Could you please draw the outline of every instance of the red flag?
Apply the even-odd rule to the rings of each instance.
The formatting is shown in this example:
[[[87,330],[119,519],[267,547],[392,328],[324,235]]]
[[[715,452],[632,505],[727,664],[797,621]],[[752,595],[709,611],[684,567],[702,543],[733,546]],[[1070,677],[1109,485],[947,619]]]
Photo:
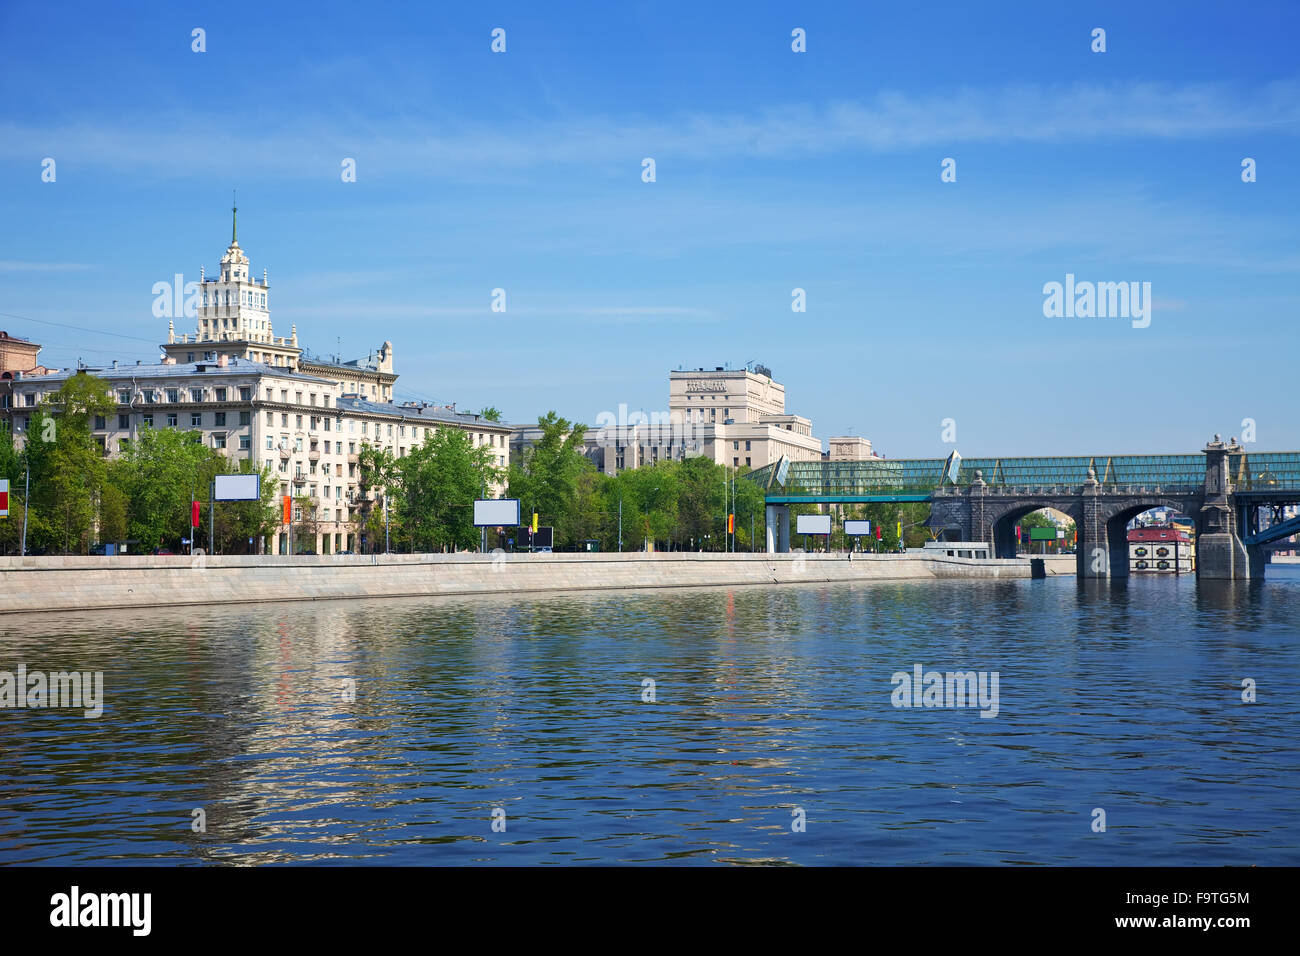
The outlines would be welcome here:
[[[200,524],[200,503],[194,500],[192,503],[191,524],[192,528],[197,528]]]

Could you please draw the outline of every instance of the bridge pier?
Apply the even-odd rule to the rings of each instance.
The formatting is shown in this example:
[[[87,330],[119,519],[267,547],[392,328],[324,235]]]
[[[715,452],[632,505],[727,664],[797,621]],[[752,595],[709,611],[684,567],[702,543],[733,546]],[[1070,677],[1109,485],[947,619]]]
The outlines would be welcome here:
[[[1206,455],[1205,502],[1198,517],[1197,554],[1197,576],[1209,579],[1250,579],[1254,570],[1257,576],[1263,573],[1262,553],[1252,559],[1237,532],[1237,523],[1229,502],[1230,487],[1229,454],[1241,451],[1234,441],[1230,444],[1222,442],[1218,435],[1203,449]]]
[[[788,553],[790,549],[789,518],[789,507],[785,505],[774,505],[768,504],[766,508],[766,549],[768,553]]]

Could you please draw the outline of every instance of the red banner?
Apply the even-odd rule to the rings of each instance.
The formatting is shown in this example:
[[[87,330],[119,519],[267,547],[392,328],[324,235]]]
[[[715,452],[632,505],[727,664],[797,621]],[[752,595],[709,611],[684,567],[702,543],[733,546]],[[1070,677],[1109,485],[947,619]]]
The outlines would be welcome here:
[[[196,501],[192,501],[191,528],[198,528],[200,524],[200,504]]]

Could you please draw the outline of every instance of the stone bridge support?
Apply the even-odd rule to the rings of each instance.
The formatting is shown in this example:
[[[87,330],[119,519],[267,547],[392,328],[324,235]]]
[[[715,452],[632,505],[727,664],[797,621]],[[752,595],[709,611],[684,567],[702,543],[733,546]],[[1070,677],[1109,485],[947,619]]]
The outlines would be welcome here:
[[[1206,456],[1206,473],[1203,506],[1198,517],[1197,552],[1197,575],[1209,579],[1250,579],[1253,570],[1260,577],[1263,572],[1262,552],[1256,555],[1253,563],[1238,533],[1236,518],[1229,497],[1232,493],[1228,456],[1241,450],[1234,440],[1224,444],[1217,435],[1204,449]]]

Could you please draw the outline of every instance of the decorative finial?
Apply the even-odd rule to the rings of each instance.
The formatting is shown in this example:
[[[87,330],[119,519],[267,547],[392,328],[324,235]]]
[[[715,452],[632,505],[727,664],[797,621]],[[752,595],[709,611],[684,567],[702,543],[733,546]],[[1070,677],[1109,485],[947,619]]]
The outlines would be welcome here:
[[[1219,433],[1214,434],[1214,442],[1217,442],[1216,443],[1221,441],[1221,437]]]
[[[232,190],[232,245],[237,243],[237,190]]]

